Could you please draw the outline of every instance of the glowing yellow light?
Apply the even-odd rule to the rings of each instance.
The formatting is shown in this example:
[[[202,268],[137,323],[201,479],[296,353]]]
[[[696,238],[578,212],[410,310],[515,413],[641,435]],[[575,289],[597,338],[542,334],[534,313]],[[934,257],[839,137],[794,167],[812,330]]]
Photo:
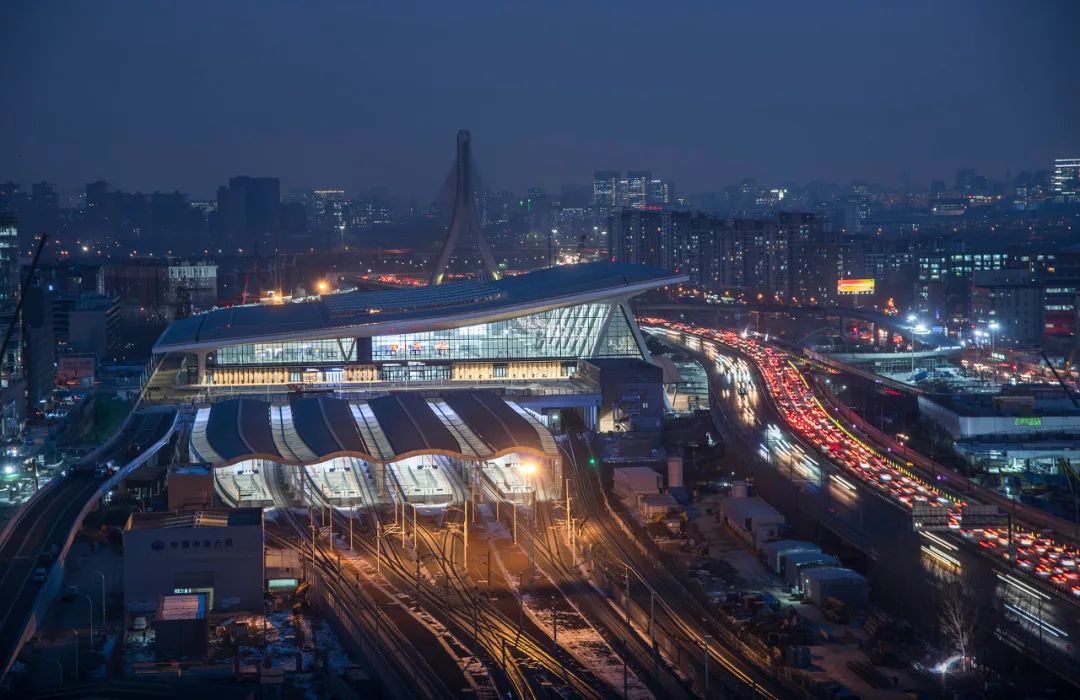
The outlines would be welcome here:
[[[534,474],[537,470],[537,466],[533,463],[527,462],[521,464],[520,469],[521,473],[528,476]]]

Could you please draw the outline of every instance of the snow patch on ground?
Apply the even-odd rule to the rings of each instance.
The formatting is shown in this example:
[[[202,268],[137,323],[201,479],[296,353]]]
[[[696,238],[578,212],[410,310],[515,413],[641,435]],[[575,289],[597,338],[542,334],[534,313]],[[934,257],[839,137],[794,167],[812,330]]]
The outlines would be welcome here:
[[[557,609],[557,637],[559,645],[576,658],[602,680],[621,692],[624,680],[624,665],[622,660],[592,626],[575,610]],[[527,593],[524,597],[526,611],[544,630],[552,630],[553,607],[547,601]],[[654,697],[632,670],[626,669],[628,697],[640,700],[650,700]]]

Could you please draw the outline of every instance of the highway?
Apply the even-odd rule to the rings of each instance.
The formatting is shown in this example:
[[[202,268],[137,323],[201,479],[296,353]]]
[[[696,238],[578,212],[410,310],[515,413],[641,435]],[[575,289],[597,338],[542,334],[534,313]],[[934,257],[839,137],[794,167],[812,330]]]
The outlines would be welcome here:
[[[32,582],[34,568],[60,564],[81,522],[82,513],[96,497],[104,482],[91,476],[70,476],[54,481],[26,504],[0,544],[0,594],[5,602],[0,616],[0,650],[6,675],[29,631],[36,627],[35,608],[43,584]],[[156,411],[135,414],[123,429],[92,457],[99,463],[114,461],[120,473],[141,457],[172,430],[176,419],[176,411]],[[49,564],[42,557],[47,553],[53,553],[57,560],[56,564]],[[140,455],[129,455],[131,445],[139,445]]]
[[[1079,632],[1070,574],[1077,566],[1068,546],[1016,526],[1011,541],[1005,528],[960,529],[958,521],[969,501],[950,491],[948,482],[928,483],[888,451],[830,412],[834,407],[821,401],[800,370],[797,358],[788,352],[733,332],[691,327],[672,322],[650,323],[669,339],[701,355],[714,380],[721,371],[711,360],[721,353],[729,358],[724,363],[729,369],[740,363],[752,370],[767,404],[755,410],[759,428],[773,416],[787,430],[805,472],[807,458],[813,464],[814,478],[786,476],[801,483],[799,490],[817,493],[823,503],[830,503],[824,523],[833,531],[842,533],[845,525],[857,535],[846,539],[870,554],[876,568],[890,570],[893,582],[903,571],[893,571],[903,561],[911,573],[907,545],[916,541],[915,552],[947,569],[964,572],[965,581],[983,588],[986,596],[1001,601],[1008,624],[999,627],[999,638],[1037,658],[1054,658],[1053,670],[1074,683],[1080,669],[1070,640]],[[948,530],[914,537],[910,516],[912,504],[925,503],[947,514]],[[774,466],[787,462],[789,472],[794,458],[789,444]],[[847,507],[837,496],[847,492],[856,505]],[[749,440],[762,440],[765,431],[757,430]],[[900,595],[904,592],[882,591],[878,593]],[[890,526],[894,513],[901,518]]]

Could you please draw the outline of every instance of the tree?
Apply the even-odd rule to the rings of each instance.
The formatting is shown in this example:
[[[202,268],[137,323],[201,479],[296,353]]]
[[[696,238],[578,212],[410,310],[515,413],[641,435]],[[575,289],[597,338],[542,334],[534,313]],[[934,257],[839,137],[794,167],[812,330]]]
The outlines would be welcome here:
[[[941,603],[939,607],[939,625],[942,633],[952,646],[954,651],[961,656],[961,670],[967,670],[969,653],[975,632],[977,616],[974,602],[962,582],[958,580],[943,582],[941,593]]]

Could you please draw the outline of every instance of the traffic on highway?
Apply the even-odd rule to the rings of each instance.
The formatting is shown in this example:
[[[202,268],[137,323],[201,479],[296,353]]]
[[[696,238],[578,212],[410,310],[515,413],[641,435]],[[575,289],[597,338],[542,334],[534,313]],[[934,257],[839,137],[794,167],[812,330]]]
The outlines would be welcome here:
[[[766,343],[753,334],[697,327],[655,318],[646,318],[641,323],[666,332],[679,333],[732,348],[751,360],[759,371],[769,395],[783,418],[800,438],[850,475],[868,485],[889,500],[911,511],[918,503],[946,509],[949,529],[957,536],[977,544],[984,554],[1006,563],[1012,560],[1015,569],[1049,585],[1080,604],[1080,551],[1043,533],[1037,533],[1014,524],[1011,545],[1008,528],[962,529],[960,522],[964,508],[974,503],[950,493],[947,481],[940,475],[938,483],[929,483],[886,454],[855,435],[851,429],[827,411],[796,364],[796,355]],[[829,475],[843,487],[846,483],[842,476]]]

